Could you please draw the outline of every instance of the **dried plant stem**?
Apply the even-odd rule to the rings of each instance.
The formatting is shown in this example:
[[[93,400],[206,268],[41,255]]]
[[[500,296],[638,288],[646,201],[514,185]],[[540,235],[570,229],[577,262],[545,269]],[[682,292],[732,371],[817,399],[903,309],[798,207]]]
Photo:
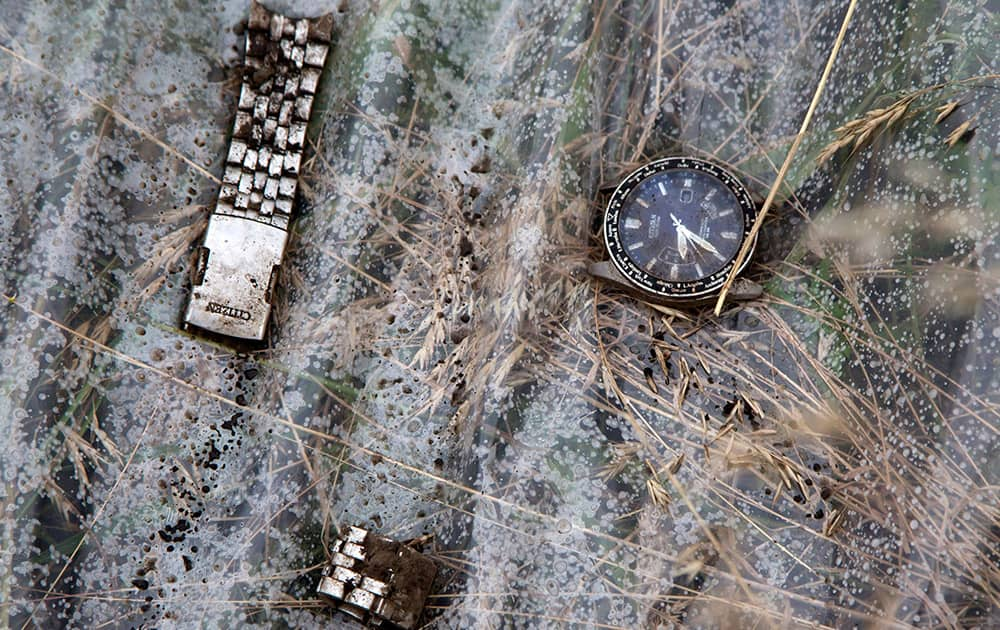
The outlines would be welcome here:
[[[52,581],[43,597],[36,601],[22,627],[23,630],[31,625],[39,607],[45,603],[52,595],[55,589],[71,565],[87,539],[87,535],[96,526],[117,490],[143,441],[155,414],[151,413],[138,438],[128,458],[117,477],[105,500],[96,512],[89,528],[84,525],[81,537],[56,577]],[[3,296],[9,301],[13,303],[13,299],[8,296]]]
[[[771,187],[767,197],[748,236],[737,255],[734,265],[721,290],[714,309],[716,316],[720,315],[726,297],[739,270],[747,258],[787,172],[809,126],[835,62],[857,4],[857,0],[851,0],[844,17],[838,34],[801,126]]]
[[[9,602],[14,575],[13,556],[0,567],[0,601]],[[0,549],[8,550],[13,549],[13,524],[0,524]],[[0,628],[10,628],[10,606],[0,606]],[[4,490],[4,497],[13,496],[13,489],[8,483]],[[0,509],[7,513],[8,501],[0,501]]]
[[[152,142],[168,153],[184,162],[206,178],[220,185],[221,180],[215,175],[176,148],[165,142],[127,117],[121,112],[85,91],[75,84],[36,62],[0,43],[0,51],[33,68],[63,85],[69,87],[93,105],[107,112],[125,126],[146,139]]]

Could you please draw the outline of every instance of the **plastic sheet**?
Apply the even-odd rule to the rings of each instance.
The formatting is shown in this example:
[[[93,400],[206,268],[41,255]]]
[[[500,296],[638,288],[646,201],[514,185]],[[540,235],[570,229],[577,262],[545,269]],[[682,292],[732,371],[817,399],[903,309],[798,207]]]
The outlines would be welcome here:
[[[599,258],[600,189],[646,159],[680,153],[711,157],[735,170],[761,198],[767,193],[815,88],[847,4],[831,2],[356,2],[271,5],[294,14],[338,11],[335,40],[314,109],[295,225],[267,346],[239,349],[180,330],[195,248],[215,197],[236,97],[245,3],[170,2],[0,3],[0,276],[5,297],[0,317],[0,627],[321,627],[332,621],[314,594],[326,548],[340,526],[356,524],[399,540],[421,537],[441,568],[427,612],[430,627],[768,627],[784,625],[946,627],[998,625],[997,487],[998,233],[996,13],[977,1],[860,3],[816,116],[793,165],[748,274],[767,288],[763,299],[729,307],[722,317],[650,307],[586,276],[586,263]]]

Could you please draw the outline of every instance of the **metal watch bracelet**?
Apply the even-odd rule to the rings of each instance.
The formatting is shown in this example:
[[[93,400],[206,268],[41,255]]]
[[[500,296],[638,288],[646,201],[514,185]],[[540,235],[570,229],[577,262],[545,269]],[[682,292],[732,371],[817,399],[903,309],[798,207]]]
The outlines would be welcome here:
[[[184,319],[184,324],[231,337],[252,340],[263,339],[270,316],[273,293],[287,241],[309,116],[331,40],[333,21],[331,14],[311,19],[293,19],[270,11],[256,1],[252,3],[246,33],[245,61],[236,116],[215,210],[211,215],[197,259],[191,296]]]

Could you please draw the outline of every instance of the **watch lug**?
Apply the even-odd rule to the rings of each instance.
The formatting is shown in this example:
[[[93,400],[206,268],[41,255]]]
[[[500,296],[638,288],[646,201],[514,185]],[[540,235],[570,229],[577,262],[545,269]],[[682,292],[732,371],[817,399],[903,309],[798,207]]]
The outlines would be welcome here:
[[[726,296],[734,300],[742,301],[755,299],[761,296],[764,290],[762,285],[749,279],[741,278],[737,278]]]
[[[603,260],[605,261],[594,262],[589,265],[588,271],[591,275],[627,288],[632,288],[631,284],[624,277],[614,266],[610,260]]]

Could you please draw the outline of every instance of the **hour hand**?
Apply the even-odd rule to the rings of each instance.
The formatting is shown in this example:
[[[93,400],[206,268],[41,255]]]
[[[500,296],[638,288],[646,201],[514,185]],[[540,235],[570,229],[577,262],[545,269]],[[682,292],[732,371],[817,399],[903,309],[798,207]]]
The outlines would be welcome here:
[[[684,226],[678,226],[676,230],[677,238],[677,249],[682,259],[687,257],[688,242],[687,239],[687,230],[682,227]]]

